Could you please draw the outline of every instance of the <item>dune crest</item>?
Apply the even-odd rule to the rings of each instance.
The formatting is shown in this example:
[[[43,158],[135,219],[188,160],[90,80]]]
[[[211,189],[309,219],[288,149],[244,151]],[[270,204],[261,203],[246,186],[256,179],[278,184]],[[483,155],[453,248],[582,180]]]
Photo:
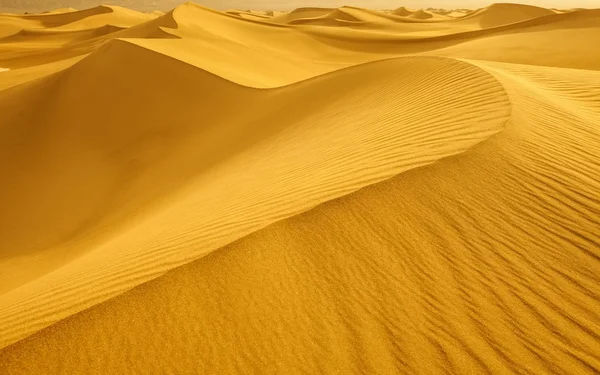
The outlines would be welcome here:
[[[544,8],[528,5],[505,3],[497,3],[472,13],[462,19],[478,22],[481,27],[487,28],[516,23],[549,15],[556,14],[552,10]]]
[[[496,4],[471,12],[433,9],[380,11],[350,6],[335,8],[301,8],[285,13],[234,9],[219,11],[187,2],[167,12],[143,13],[112,5],[83,10],[65,9],[34,15],[0,15],[0,228],[0,374],[154,373],[364,373],[539,373],[590,374],[600,372],[600,233],[600,177],[600,51],[592,48],[600,32],[600,9],[563,12],[518,4]]]
[[[417,10],[419,11],[412,12],[409,16],[409,17],[419,19],[429,19],[433,18],[433,14],[423,10]]]
[[[414,13],[415,12],[411,11],[404,7],[400,7],[392,11],[392,13],[399,16],[403,16],[405,17],[410,15]]]
[[[193,150],[198,150],[199,144],[192,142],[186,147],[179,146],[179,157],[170,150],[172,161],[162,159],[160,163],[154,162],[150,159],[139,159],[148,153],[144,138],[128,129],[128,133],[107,138],[111,143],[118,141],[113,147],[116,151],[111,151],[106,144],[93,146],[89,149],[103,149],[112,154],[128,143],[127,149],[135,154],[131,156],[124,155],[124,160],[115,159],[115,166],[105,163],[94,165],[107,158],[92,154],[87,157],[80,155],[76,164],[72,163],[72,179],[80,178],[82,171],[104,169],[108,175],[96,174],[96,179],[88,178],[89,186],[80,185],[78,192],[61,189],[60,186],[71,186],[68,174],[63,173],[65,180],[48,179],[32,184],[26,176],[19,177],[8,169],[3,170],[14,177],[13,184],[4,187],[3,196],[7,197],[9,202],[14,194],[23,194],[24,186],[54,183],[56,187],[48,185],[48,191],[55,191],[58,195],[53,197],[50,202],[60,204],[69,196],[74,207],[63,211],[71,214],[65,217],[47,216],[57,214],[56,207],[48,206],[45,211],[38,210],[38,236],[22,237],[19,233],[37,227],[32,217],[23,218],[23,226],[20,230],[15,224],[19,222],[18,213],[25,211],[23,207],[13,206],[13,232],[3,234],[6,247],[27,249],[30,254],[37,251],[32,244],[43,245],[39,250],[56,245],[56,241],[60,241],[58,228],[69,229],[69,222],[74,233],[82,231],[81,223],[90,223],[94,215],[98,216],[98,207],[108,208],[112,205],[123,210],[127,205],[134,211],[138,211],[144,203],[154,200],[168,192],[157,190],[156,182],[162,180],[177,182],[190,180],[191,174],[201,172],[200,163],[212,160],[217,163],[216,168],[206,164],[207,172],[220,177],[216,181],[235,178],[244,181],[252,177],[267,181],[274,179],[269,190],[257,191],[255,197],[265,207],[252,215],[244,214],[245,220],[238,223],[239,211],[244,211],[246,206],[255,204],[234,190],[227,199],[225,193],[215,182],[209,184],[197,175],[204,187],[192,195],[203,201],[212,196],[215,204],[225,198],[228,203],[214,213],[218,216],[209,215],[197,222],[188,223],[197,228],[203,228],[202,221],[212,222],[211,227],[228,227],[227,231],[220,234],[212,229],[207,232],[204,246],[191,248],[189,253],[169,247],[146,252],[154,261],[147,264],[151,267],[136,278],[155,278],[158,272],[165,272],[164,267],[171,267],[177,263],[188,261],[192,258],[203,255],[214,248],[211,243],[218,244],[247,232],[252,228],[264,226],[270,221],[281,218],[306,209],[320,202],[357,189],[363,185],[387,178],[402,171],[430,163],[442,157],[459,152],[500,130],[510,111],[507,100],[502,94],[502,87],[494,84],[490,76],[485,74],[478,69],[471,69],[463,63],[437,58],[412,58],[412,59],[383,61],[353,68],[269,93],[264,93],[271,104],[281,108],[284,114],[286,103],[294,103],[295,109],[287,111],[287,116],[256,113],[238,113],[239,126],[230,120],[231,130],[208,131],[208,135],[213,134],[214,139],[208,139],[201,131],[196,137],[190,133],[184,138],[195,139],[203,145],[206,141],[215,144],[222,143],[219,147],[208,148],[205,153],[199,153],[185,163],[190,167],[183,167],[182,162],[189,159]],[[49,156],[56,153],[50,147],[46,155],[38,154],[39,161],[31,161],[49,176],[53,176],[52,165],[65,170],[66,161],[73,159],[61,143],[85,145],[86,138],[93,134],[89,123],[85,133],[79,135],[78,124],[82,121],[69,109],[54,108],[54,114],[46,117],[61,118],[63,130],[55,129],[57,146],[65,150],[59,159]],[[225,155],[220,156],[216,151],[222,148],[231,150],[242,146],[241,150],[250,146],[239,142],[237,147],[230,136],[237,133],[241,135],[240,131],[249,124],[273,124],[276,118],[280,124],[288,124],[289,130],[285,131],[275,129],[277,137],[269,143],[262,142],[251,149],[257,164],[253,167],[243,162],[248,151],[237,156],[228,163],[220,161]],[[151,65],[150,60],[168,64],[181,63],[124,42],[120,42],[106,49],[104,53],[75,65],[68,76],[72,82],[80,82],[75,75],[78,70],[83,77],[94,66],[105,66],[103,61],[134,56],[138,59],[145,55],[146,66],[153,70],[160,69]],[[126,241],[130,245],[107,244],[91,244],[92,248],[99,248],[80,260],[85,265],[69,265],[75,272],[80,272],[82,267],[102,267],[89,274],[100,272],[98,283],[112,283],[110,266],[106,266],[107,259],[98,264],[95,256],[110,257],[111,252],[121,259],[125,254],[120,251],[106,250],[106,246],[117,248],[145,248],[128,242],[137,238],[124,233],[119,241]],[[441,79],[443,90],[437,94],[442,97],[461,87],[465,96],[462,104],[451,112],[451,116],[444,114],[444,109],[435,98],[421,97],[423,91],[419,89],[421,78],[423,83]],[[143,172],[145,163],[156,164],[152,174],[141,175],[137,171],[138,179],[130,182],[130,188],[119,182],[124,195],[121,202],[110,185],[121,173],[114,167],[121,165],[127,166],[131,164],[130,157],[137,162],[132,166]],[[403,127],[390,129],[398,134],[396,139],[389,135],[380,142],[376,141],[382,136],[368,126],[372,122],[367,115],[370,111],[382,113],[391,112],[386,117],[400,121]],[[5,294],[3,297],[9,300],[17,298],[26,304],[37,303],[37,298],[61,300],[63,314],[71,309],[64,309],[64,298],[54,289],[53,295],[47,295],[42,290],[36,291],[33,282],[27,286],[33,296],[24,298],[22,291]],[[262,91],[253,91],[222,80],[223,90],[222,98],[238,96],[240,101],[248,104],[261,98],[257,95]],[[300,177],[308,174],[316,174],[306,165],[300,168],[306,162],[301,151],[307,147],[314,150],[316,156],[319,149],[325,147],[323,157],[319,158],[320,168],[317,176],[322,176],[314,181]],[[99,103],[110,100],[112,94],[101,86],[109,87],[111,71],[104,71],[108,76],[103,78],[97,74],[100,86],[91,91],[100,94],[106,92],[107,97],[84,102]],[[70,288],[69,295],[73,292],[73,282],[66,267],[58,272],[46,276]],[[103,224],[99,222],[101,233],[111,228],[119,217],[132,217],[130,212],[109,211],[101,215],[113,219]],[[364,98],[364,103],[378,103],[377,105],[355,108],[347,114],[348,109],[343,106],[352,95],[352,91]],[[361,139],[364,144],[364,151],[341,164],[337,154],[342,158],[357,140]],[[196,116],[202,115],[208,123],[218,122],[218,117],[211,120],[213,116],[222,116],[224,112],[214,104],[207,103],[207,107],[216,112],[212,115],[208,112],[202,111]],[[304,199],[299,194],[295,204],[289,205],[275,199],[270,207],[268,196],[296,196],[300,191],[304,192]],[[300,99],[312,97],[314,101],[313,108],[319,108],[320,103],[329,103],[324,112],[312,110],[296,105],[307,102]],[[269,165],[275,165],[279,159],[283,164],[279,173],[272,175],[269,169],[263,170],[261,160],[271,160]],[[404,94],[404,100],[400,102],[391,97],[386,100],[381,100],[387,91],[400,89]],[[141,80],[143,76],[129,74],[116,79],[121,82],[121,89],[135,90],[135,82],[125,86],[123,79],[129,80],[137,76]],[[100,291],[98,297],[105,298],[108,291],[113,293],[126,286],[121,284],[116,291],[113,286],[101,287],[97,284],[93,287]],[[95,120],[98,124],[98,129],[105,129],[101,124],[113,123],[116,129],[125,129],[111,119],[98,116]],[[380,78],[376,79],[382,71],[388,72],[386,80],[395,82],[389,78],[397,76],[398,85],[384,85]],[[323,89],[328,87],[345,87],[346,97],[336,98],[335,93]],[[143,255],[136,250],[125,256],[141,266]],[[333,131],[338,142],[337,146],[332,149],[330,144],[318,141],[332,136],[327,133]],[[14,332],[14,327],[19,327],[18,331],[23,332],[24,327],[17,325],[10,313],[4,318],[12,320],[13,327],[3,336],[10,337],[10,331]],[[74,255],[68,243],[65,249],[55,249],[58,258],[65,258],[65,250]],[[420,130],[410,128],[415,124],[426,119],[431,125]],[[37,326],[41,323],[32,314],[28,318],[28,322],[21,323]],[[164,266],[156,265],[156,250],[164,253],[162,262]],[[479,121],[469,123],[477,128],[463,128],[464,121],[479,117]],[[325,130],[319,126],[325,119],[330,126],[324,135],[318,133]],[[79,96],[77,89],[66,86],[65,93]],[[38,278],[40,287],[47,288],[50,279]],[[134,151],[138,148],[127,139],[139,139],[141,151]],[[298,133],[308,134],[316,133],[308,139],[296,138]],[[160,115],[156,113],[148,112],[143,115],[158,120]],[[44,199],[31,195],[26,204],[36,204],[35,199]],[[192,207],[194,200],[190,201],[181,201],[182,207]],[[161,155],[167,151],[159,149],[154,145],[154,155]],[[402,71],[418,71],[419,75],[406,76]],[[214,92],[210,95],[216,103],[223,100]],[[136,104],[122,102],[123,108],[135,108]],[[291,178],[298,181],[292,187],[284,183]],[[184,118],[190,118],[181,112],[183,104],[178,104],[177,111]],[[284,148],[275,153],[274,144],[282,144]],[[90,111],[84,106],[79,107],[83,116]],[[437,134],[438,129],[452,138],[447,139]],[[165,217],[158,215],[149,222],[157,220],[166,221]],[[415,116],[410,108],[419,107],[419,115]],[[78,217],[73,215],[76,206],[83,216]],[[219,78],[202,73],[204,77],[219,81]],[[181,72],[187,71],[193,75],[194,67],[190,66]],[[134,100],[139,100],[140,105],[150,99],[142,97]],[[119,267],[124,267],[122,259],[114,272],[121,272]],[[323,92],[325,96],[317,100],[316,92]],[[78,305],[82,302],[80,296],[72,301]],[[146,123],[143,118],[136,118],[135,123]],[[81,148],[74,148],[73,154],[81,154]],[[95,238],[100,234],[83,236],[82,241],[89,237]],[[56,228],[47,226],[48,221],[56,223]],[[44,137],[44,143],[50,145],[54,142]],[[243,90],[234,96],[229,90]],[[471,101],[478,103],[477,107],[468,107]],[[315,183],[322,180],[329,182],[322,186]],[[97,206],[88,206],[87,211],[84,203],[91,204],[95,201]],[[189,88],[207,85],[199,82]],[[132,230],[137,231],[150,224],[145,224]],[[88,298],[92,296],[87,288],[84,293]],[[43,92],[43,87],[35,87],[36,92]],[[39,293],[44,293],[44,297],[32,297]],[[244,137],[245,143],[255,137]],[[242,168],[247,172],[239,174],[238,168]],[[98,186],[106,186],[104,194]],[[222,210],[233,204],[229,212]],[[79,195],[83,201],[76,200],[75,194]],[[348,121],[354,116],[358,116],[355,121]],[[255,215],[259,215],[250,222],[249,218]],[[172,127],[174,123],[170,121],[165,123]],[[96,196],[94,200],[90,199],[92,192]],[[419,142],[411,141],[411,137],[415,137]],[[470,84],[468,91],[463,83]],[[179,133],[185,129],[179,125]],[[139,152],[144,152],[139,156],[132,156]],[[65,98],[64,103],[74,100]],[[240,199],[238,208],[234,203]],[[307,118],[303,113],[312,113]],[[432,142],[427,141],[427,137],[432,137]],[[291,174],[283,172],[289,168]],[[168,184],[163,184],[162,188],[168,188]],[[64,232],[63,236],[69,236],[69,232]],[[252,107],[259,107],[260,101]],[[226,100],[220,105],[228,105]],[[337,129],[331,124],[339,124]],[[6,115],[10,117],[10,112],[5,111]],[[190,81],[182,76],[181,80]],[[173,165],[182,165],[175,169]],[[40,172],[34,176],[43,176]],[[57,261],[48,261],[55,265]],[[81,243],[75,248],[82,248]],[[286,177],[279,181],[281,175]],[[120,141],[124,135],[128,137]],[[164,173],[168,173],[169,177],[165,177]],[[0,317],[4,313],[0,309]],[[38,147],[31,143],[32,148]],[[216,87],[213,82],[210,87]],[[97,136],[90,138],[98,140]],[[188,192],[192,187],[186,187]],[[111,201],[105,201],[109,196]],[[202,235],[196,239],[202,240]],[[56,83],[48,82],[51,86]],[[16,90],[17,96],[21,92]],[[15,301],[9,303],[14,306]],[[218,225],[221,220],[224,224]],[[180,173],[173,174],[175,170]],[[45,163],[40,163],[45,158]],[[155,129],[151,133],[159,131]],[[21,152],[27,152],[25,148]]]

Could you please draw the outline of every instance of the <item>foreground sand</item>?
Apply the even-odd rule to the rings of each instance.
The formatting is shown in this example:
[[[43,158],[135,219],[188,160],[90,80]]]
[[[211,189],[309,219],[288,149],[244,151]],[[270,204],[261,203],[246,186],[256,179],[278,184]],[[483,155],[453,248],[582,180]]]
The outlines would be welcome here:
[[[78,11],[67,9],[35,16],[0,15],[0,257],[0,374],[319,373],[593,374],[600,371],[600,52],[600,9],[563,12],[519,5],[495,5],[463,15],[404,9],[384,12],[348,7],[338,9],[306,8],[283,14],[234,10],[223,13],[187,3],[167,13],[145,14],[110,6]]]

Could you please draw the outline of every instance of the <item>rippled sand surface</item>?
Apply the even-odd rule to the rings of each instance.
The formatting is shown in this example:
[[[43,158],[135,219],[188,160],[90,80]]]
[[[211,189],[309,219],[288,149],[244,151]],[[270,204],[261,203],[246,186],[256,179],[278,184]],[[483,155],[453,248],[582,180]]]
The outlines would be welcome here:
[[[402,8],[387,12],[356,8],[301,8],[291,12],[216,11],[188,2],[168,12],[142,13],[110,5],[85,10],[63,9],[40,15],[0,14],[0,364],[0,374],[592,374],[600,372],[600,48],[600,10],[559,11],[517,4],[497,4],[474,11],[437,12]]]

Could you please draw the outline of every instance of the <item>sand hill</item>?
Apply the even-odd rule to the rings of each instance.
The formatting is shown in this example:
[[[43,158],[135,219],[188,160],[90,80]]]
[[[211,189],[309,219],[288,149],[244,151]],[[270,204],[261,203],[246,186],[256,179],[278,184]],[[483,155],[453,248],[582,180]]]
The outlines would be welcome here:
[[[600,371],[600,59],[596,45],[600,29],[600,10],[555,11],[526,5],[498,4],[469,13],[398,9],[390,13],[353,7],[303,8],[285,14],[230,9],[224,13],[188,2],[168,12],[141,13],[114,6],[31,15],[0,15],[0,276],[0,374],[258,373],[429,374],[435,373],[550,374],[594,374]]]
[[[489,28],[516,23],[555,14],[555,12],[549,9],[526,5],[510,4],[494,4],[490,6],[472,13],[464,18],[477,22],[484,28]]]
[[[409,16],[415,12],[407,9],[408,8],[402,7],[400,7],[392,11],[392,14],[400,16],[405,16],[403,17]]]

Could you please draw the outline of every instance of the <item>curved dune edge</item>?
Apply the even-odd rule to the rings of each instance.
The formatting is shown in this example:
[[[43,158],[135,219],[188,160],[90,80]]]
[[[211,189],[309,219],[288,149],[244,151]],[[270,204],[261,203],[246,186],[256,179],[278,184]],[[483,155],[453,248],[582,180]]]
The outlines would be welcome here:
[[[0,43],[26,43],[30,40],[35,40],[35,43],[50,42],[50,45],[64,45],[75,42],[94,38],[118,32],[126,29],[127,28],[110,25],[106,25],[98,27],[71,31],[42,29],[23,29],[12,35],[0,38]]]
[[[3,16],[17,23],[23,25],[23,29],[35,28],[42,29],[50,29],[68,31],[73,31],[100,27],[104,26],[108,23],[112,23],[116,26],[127,27],[151,20],[153,16],[116,6],[102,5],[94,8],[71,12],[63,13],[51,13],[35,15],[19,15]]]
[[[361,29],[342,27],[291,26],[245,20],[189,3],[180,6],[168,13],[120,31],[71,43],[63,48],[51,48],[44,51],[26,51],[3,61],[0,42],[0,65],[15,71],[0,81],[0,88],[11,87],[28,81],[29,71],[35,71],[33,78],[53,73],[55,69],[42,67],[65,67],[70,59],[83,58],[114,38],[133,38],[128,41],[173,56],[242,84],[254,87],[275,87],[302,80],[347,66],[399,55],[424,54],[463,58],[589,69],[600,69],[600,51],[590,48],[586,40],[594,38],[600,14],[599,10],[583,10],[560,14],[551,14],[506,25],[488,28],[478,26],[478,18],[445,21],[429,24],[393,22],[398,16],[351,7],[321,10],[321,14],[335,11],[383,20],[384,16],[390,18]],[[120,24],[119,19],[129,17],[121,8],[115,8],[115,12],[106,14],[106,18],[83,24]],[[9,26],[9,36],[33,25]],[[563,40],[559,54],[552,40]],[[35,37],[18,44],[24,46],[30,41],[35,45]],[[7,19],[0,19],[0,35],[3,35],[2,26]],[[76,29],[59,31],[72,34],[80,29]],[[173,39],[182,39],[175,44],[163,39]],[[231,56],[243,55],[248,58],[240,60]],[[526,42],[528,49],[518,48]],[[236,38],[229,37],[233,31]]]
[[[473,23],[472,19],[461,18],[448,20],[446,29],[436,35],[419,36],[405,35],[401,32],[378,33],[366,32],[354,30],[344,30],[337,34],[335,29],[323,28],[306,30],[306,32],[316,36],[327,37],[334,39],[341,39],[342,36],[356,42],[373,42],[386,43],[397,42],[417,44],[425,42],[440,42],[449,41],[466,42],[480,38],[497,34],[515,32],[519,30],[527,30],[532,27],[555,26],[560,30],[560,23],[576,20],[588,17],[597,19],[600,14],[600,9],[593,9],[589,10],[584,10],[572,13],[563,13],[557,14],[553,12],[537,17],[519,19],[506,23],[501,22],[496,25],[481,27],[475,21],[475,26],[471,25],[467,30],[456,29],[457,25],[465,24],[469,25]]]
[[[510,105],[501,85],[485,72],[469,64],[448,59],[415,57],[383,61],[350,68],[276,90],[259,90],[270,104],[280,102],[281,111],[247,115],[256,124],[282,124],[264,139],[243,148],[239,154],[222,161],[205,174],[197,176],[185,186],[185,192],[170,200],[169,204],[126,231],[104,241],[73,261],[0,297],[1,346],[6,346],[66,317],[104,301],[183,264],[188,263],[271,223],[299,213],[319,204],[406,171],[460,153],[501,130],[510,113]],[[121,42],[119,48],[136,48],[146,54],[145,67],[155,61],[171,64],[181,63]],[[135,82],[136,68],[132,67],[120,80]],[[179,91],[190,80],[187,69],[176,68],[186,74],[185,80],[175,85]],[[69,73],[69,82],[78,83],[77,74]],[[403,101],[398,101],[392,93],[403,92]],[[110,80],[99,76],[99,84],[109,84]],[[78,124],[77,114],[69,113],[73,123]],[[173,169],[173,165],[166,163],[159,170]],[[124,49],[113,56],[128,56]],[[343,97],[336,90],[345,86]],[[101,125],[107,121],[100,116],[97,120]],[[309,160],[304,150],[312,150]],[[361,142],[361,149],[355,149],[356,142]],[[218,88],[218,82],[213,82],[211,88]],[[102,103],[102,97],[90,102]],[[239,191],[239,186],[246,186],[243,193]],[[145,107],[154,108],[145,101]]]
[[[414,13],[414,11],[408,10],[408,9],[404,7],[400,7],[392,11],[392,14],[399,16],[408,16]]]
[[[504,3],[497,3],[489,6],[466,15],[455,22],[470,22],[475,21],[483,28],[488,28],[517,23],[533,19],[556,14],[553,10],[531,5]]]
[[[9,373],[35,373],[41,371],[79,373],[92,366],[107,372],[147,372],[157,368],[220,373],[286,372],[401,373],[464,372],[504,374],[537,373],[593,374],[600,370],[598,355],[600,276],[599,238],[595,220],[600,213],[600,202],[593,194],[600,188],[598,156],[600,151],[600,73],[596,72],[470,61],[494,76],[505,87],[512,104],[512,115],[503,132],[461,154],[401,174],[273,224],[104,303],[70,317],[0,352],[0,362]]]
[[[289,25],[222,13],[187,3],[166,14],[141,14],[120,8],[76,20],[54,18],[54,28],[15,15],[0,15],[0,37],[34,29],[22,42],[0,44],[0,84],[0,285],[0,335],[19,340],[0,349],[0,373],[155,373],[158,369],[181,373],[502,373],[600,374],[600,238],[597,227],[600,216],[600,128],[600,68],[600,49],[592,48],[599,34],[600,10],[554,11],[503,3],[446,21],[416,19],[351,7],[300,10],[293,16],[313,18],[325,14],[336,26]],[[113,25],[126,29],[96,37],[78,31]],[[63,46],[69,35],[82,35],[81,39]],[[257,91],[244,86],[277,88]]]

